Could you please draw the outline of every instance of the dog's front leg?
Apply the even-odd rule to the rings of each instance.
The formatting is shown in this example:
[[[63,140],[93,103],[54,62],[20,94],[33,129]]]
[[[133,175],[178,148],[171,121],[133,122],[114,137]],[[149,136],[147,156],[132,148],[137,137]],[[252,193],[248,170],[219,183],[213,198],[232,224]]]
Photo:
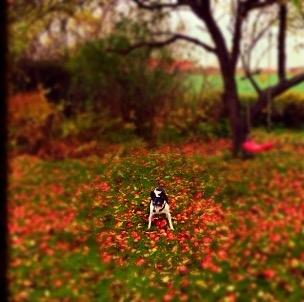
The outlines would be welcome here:
[[[148,229],[152,228],[151,227],[152,219],[153,215],[154,214],[150,212],[148,225]]]
[[[152,202],[151,200],[150,207],[149,217],[148,221],[149,221],[148,225],[148,229],[152,228],[151,227],[152,220],[153,216],[153,211],[154,207],[152,203]]]
[[[170,229],[173,230],[174,230],[172,222],[171,215],[169,211],[166,211],[166,216],[169,223]]]

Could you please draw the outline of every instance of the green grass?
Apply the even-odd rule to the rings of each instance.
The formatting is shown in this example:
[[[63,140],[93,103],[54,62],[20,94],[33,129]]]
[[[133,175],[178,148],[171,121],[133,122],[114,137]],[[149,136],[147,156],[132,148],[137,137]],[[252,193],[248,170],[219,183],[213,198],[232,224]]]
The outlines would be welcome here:
[[[189,75],[189,85],[193,88],[195,92],[199,92],[202,89],[220,90],[222,87],[222,81],[219,75],[210,75],[205,79],[200,75]],[[277,76],[273,75],[262,74],[254,77],[262,89],[263,88],[273,85],[277,82]],[[246,80],[242,79],[242,76],[238,75],[237,77],[238,89],[240,94],[255,94],[255,90],[247,79]],[[304,92],[304,83],[301,83],[291,89],[291,91],[300,92]]]
[[[260,140],[272,140],[276,142],[276,149],[245,161],[231,158],[226,145],[219,141],[188,143],[181,143],[168,149],[142,149],[106,158],[90,157],[80,160],[46,161],[27,156],[18,157],[11,162],[12,170],[10,177],[10,202],[11,256],[9,273],[12,301],[300,301],[304,300],[303,231],[304,216],[303,197],[304,192],[303,169],[304,138],[301,132],[276,131],[269,133],[257,131],[253,134]],[[147,232],[147,222],[149,195],[150,190],[159,183],[165,187],[169,196],[175,231],[169,231],[167,225],[161,226],[164,219],[160,217],[154,220],[151,231]],[[209,151],[211,145],[217,150]]]

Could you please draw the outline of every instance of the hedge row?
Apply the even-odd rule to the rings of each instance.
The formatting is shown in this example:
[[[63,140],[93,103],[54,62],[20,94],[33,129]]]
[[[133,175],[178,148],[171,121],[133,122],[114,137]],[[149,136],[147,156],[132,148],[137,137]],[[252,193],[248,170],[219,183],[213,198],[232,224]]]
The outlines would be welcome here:
[[[96,138],[106,139],[110,137],[115,138],[125,134],[124,130],[126,125],[122,119],[115,121],[110,116],[106,116],[104,112],[82,112],[72,118],[67,118],[45,98],[44,93],[40,91],[18,94],[11,98],[9,104],[9,129],[10,147],[34,153],[50,139],[69,137]],[[195,98],[182,96],[169,111],[168,116],[161,121],[157,136],[162,141],[174,140],[182,137],[199,136],[207,138],[229,136],[229,125],[225,117],[220,92],[213,92]],[[289,92],[274,100],[269,111],[265,110],[251,126],[266,126],[271,118],[272,127],[304,128],[304,93]],[[256,101],[253,96],[242,96],[242,103],[244,110]],[[129,134],[134,132],[135,125],[129,125]]]
[[[254,125],[267,125],[269,119],[273,126],[280,126],[294,128],[302,128],[304,125],[304,93],[291,91],[284,94],[273,100],[268,108],[265,108],[262,113],[256,121],[254,121]],[[248,95],[242,97],[242,102],[245,107],[255,102],[257,100],[252,96]]]
[[[223,105],[221,98],[221,94],[218,92],[213,92],[201,96],[191,100],[184,100],[177,105],[177,109],[172,111],[167,124],[172,124],[179,128],[186,130],[196,128],[199,123],[215,123],[220,121],[225,117]],[[300,128],[304,127],[304,93],[296,92],[288,92],[273,100],[268,107],[264,109],[260,116],[254,121],[252,121],[253,126],[266,126],[270,121],[273,126],[278,126],[294,128]],[[244,112],[249,113],[249,107],[256,102],[256,98],[252,95],[243,95],[241,98],[241,102]]]

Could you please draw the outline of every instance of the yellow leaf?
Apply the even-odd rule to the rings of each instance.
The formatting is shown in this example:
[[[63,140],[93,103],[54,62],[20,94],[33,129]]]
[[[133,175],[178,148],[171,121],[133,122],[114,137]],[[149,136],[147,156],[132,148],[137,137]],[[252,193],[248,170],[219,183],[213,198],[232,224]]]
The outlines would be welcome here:
[[[170,280],[169,276],[164,276],[162,279],[162,280],[164,283],[168,283]]]
[[[206,284],[204,280],[196,280],[195,283],[200,287],[205,288],[206,286]]]

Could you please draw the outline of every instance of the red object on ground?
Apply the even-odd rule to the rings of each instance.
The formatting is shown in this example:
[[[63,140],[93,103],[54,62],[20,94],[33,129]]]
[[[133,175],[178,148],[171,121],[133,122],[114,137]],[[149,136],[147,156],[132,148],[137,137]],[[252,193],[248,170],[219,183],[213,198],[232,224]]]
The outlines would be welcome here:
[[[264,151],[270,150],[274,147],[274,143],[270,142],[266,142],[268,143],[264,143],[263,146]]]
[[[242,146],[244,150],[250,153],[260,153],[265,151],[270,150],[274,147],[274,143],[270,142],[268,142],[261,144],[254,142],[256,141],[250,140],[248,140],[244,142]]]

